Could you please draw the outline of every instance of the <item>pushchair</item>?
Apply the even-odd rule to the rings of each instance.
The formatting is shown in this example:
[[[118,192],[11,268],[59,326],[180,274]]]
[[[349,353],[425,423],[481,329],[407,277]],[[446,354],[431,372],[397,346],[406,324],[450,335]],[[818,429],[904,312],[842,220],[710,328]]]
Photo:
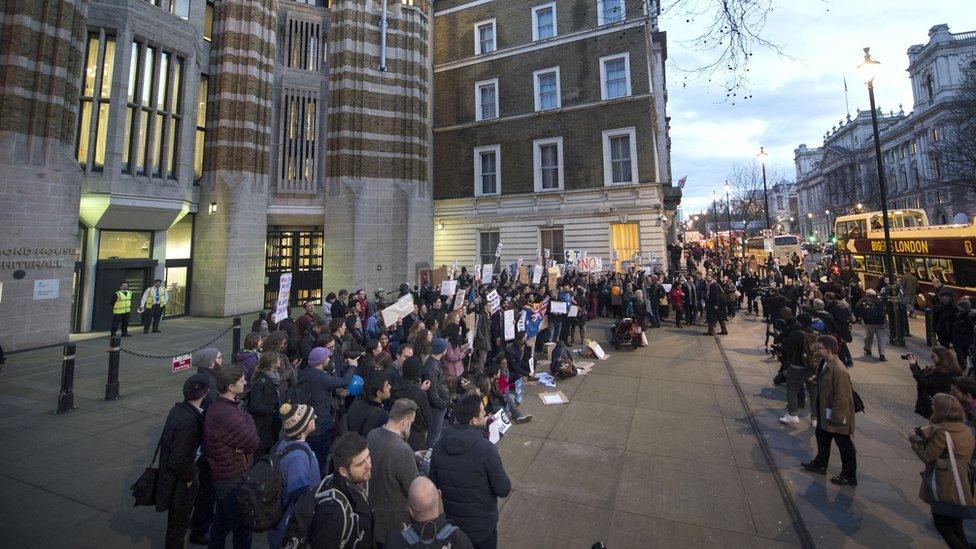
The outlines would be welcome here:
[[[624,346],[631,346],[632,350],[642,345],[642,330],[638,322],[631,318],[624,318],[617,321],[611,326],[610,333],[610,338],[615,348],[619,350]]]

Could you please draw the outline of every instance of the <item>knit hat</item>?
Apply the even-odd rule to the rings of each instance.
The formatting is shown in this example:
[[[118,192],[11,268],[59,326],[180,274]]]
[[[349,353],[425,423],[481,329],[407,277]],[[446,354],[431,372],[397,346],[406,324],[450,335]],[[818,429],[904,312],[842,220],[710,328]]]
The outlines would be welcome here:
[[[282,428],[288,438],[296,438],[308,425],[316,416],[313,408],[309,405],[299,404],[285,403],[280,406],[279,413],[282,423]]]
[[[190,401],[197,400],[203,397],[207,394],[209,388],[206,379],[204,379],[203,374],[197,374],[187,379],[184,383],[182,392],[185,400]]]
[[[971,396],[976,397],[976,379],[965,376],[958,376],[953,379],[953,384],[964,393],[968,394]]]
[[[446,352],[448,345],[448,341],[444,338],[438,337],[433,339],[432,344],[432,354],[437,355]]]
[[[193,367],[200,368],[211,368],[213,365],[216,358],[220,353],[218,349],[210,347],[196,351],[192,354],[191,361]]]
[[[423,373],[423,366],[419,358],[415,356],[412,356],[405,360],[403,366],[403,377],[414,380],[421,380]]]
[[[314,347],[310,353],[307,362],[308,366],[312,367],[316,367],[326,362],[330,357],[332,353],[327,347]]]

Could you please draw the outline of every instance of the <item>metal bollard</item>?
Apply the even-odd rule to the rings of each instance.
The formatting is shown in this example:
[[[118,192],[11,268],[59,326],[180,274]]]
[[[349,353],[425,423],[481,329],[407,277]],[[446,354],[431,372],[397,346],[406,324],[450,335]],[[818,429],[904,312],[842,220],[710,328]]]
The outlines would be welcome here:
[[[76,345],[70,343],[63,346],[63,356],[61,378],[61,386],[58,399],[57,414],[72,412],[74,408],[73,404],[74,400],[73,388]]]
[[[232,364],[237,364],[237,356],[241,349],[241,318],[238,316],[233,318],[232,354]]]
[[[120,360],[121,336],[112,336],[110,339],[110,346],[108,350],[109,356],[108,378],[105,391],[105,400],[117,400],[119,397],[119,368]]]
[[[931,347],[935,345],[936,339],[934,328],[933,312],[931,308],[926,307],[924,310],[925,330],[926,346]]]

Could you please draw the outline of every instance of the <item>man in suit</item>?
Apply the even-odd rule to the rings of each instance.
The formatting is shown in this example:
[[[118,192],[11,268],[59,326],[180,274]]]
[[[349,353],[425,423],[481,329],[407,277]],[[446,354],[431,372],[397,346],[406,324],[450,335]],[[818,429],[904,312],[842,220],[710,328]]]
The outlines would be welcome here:
[[[816,408],[817,412],[816,435],[818,451],[813,460],[801,464],[804,469],[820,474],[826,474],[831,450],[831,441],[836,442],[842,460],[842,469],[840,474],[830,479],[832,484],[857,486],[856,467],[856,451],[851,438],[854,431],[855,411],[852,385],[846,368],[838,356],[838,344],[835,336],[823,335],[818,337],[815,347],[816,351],[823,361],[818,369],[816,377],[817,395]]]

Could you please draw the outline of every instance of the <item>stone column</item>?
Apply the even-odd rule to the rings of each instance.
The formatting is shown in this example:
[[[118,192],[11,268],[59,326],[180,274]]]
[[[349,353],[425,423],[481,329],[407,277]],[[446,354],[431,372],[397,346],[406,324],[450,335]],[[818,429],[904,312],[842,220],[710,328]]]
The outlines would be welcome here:
[[[401,282],[414,280],[416,263],[430,263],[433,245],[433,209],[429,174],[430,156],[430,57],[429,52],[430,6],[423,0],[410,7],[393,0],[334,0],[331,5],[331,34],[329,44],[330,88],[328,117],[324,265],[324,286],[327,292],[344,287],[354,290],[361,287],[393,289]],[[388,1],[388,22],[385,72],[380,70],[382,1]]]
[[[0,304],[0,344],[8,351],[66,342],[70,324],[74,255],[71,249],[78,248],[78,214],[83,176],[73,154],[89,0],[6,0],[0,4],[0,188],[0,282],[3,286]],[[39,289],[58,287],[57,294],[35,295],[35,283]]]
[[[270,162],[272,119],[272,102],[278,5],[276,0],[222,0],[216,4],[214,39],[211,55],[208,106],[208,132],[205,152],[207,160],[200,196],[199,214],[196,218],[192,294],[192,313],[198,315],[227,316],[260,310],[263,306],[268,190],[271,174]],[[211,214],[211,203],[217,209]]]

